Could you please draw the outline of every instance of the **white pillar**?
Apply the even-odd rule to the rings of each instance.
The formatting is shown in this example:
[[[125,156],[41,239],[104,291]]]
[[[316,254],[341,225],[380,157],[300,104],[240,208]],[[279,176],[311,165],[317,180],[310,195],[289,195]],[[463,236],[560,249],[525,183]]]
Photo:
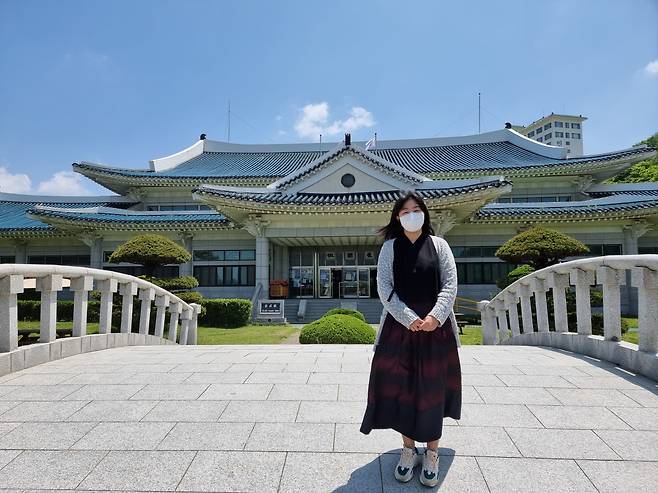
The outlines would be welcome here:
[[[133,282],[128,282],[124,283],[120,283],[119,292],[122,297],[122,308],[120,332],[123,333],[130,333],[132,330],[133,298],[138,293],[138,285]]]
[[[535,299],[536,315],[538,328],[537,328],[538,332],[549,332],[549,326],[547,304],[546,293],[547,289],[546,280],[535,277],[531,279],[531,286],[534,293]]]
[[[496,344],[496,337],[497,325],[493,310],[490,306],[490,301],[486,300],[482,300],[476,304],[481,314],[481,320],[483,344],[486,345],[491,345]]]
[[[103,237],[95,233],[81,234],[79,237],[82,242],[90,248],[90,268],[102,269],[103,265]]]
[[[255,275],[256,284],[261,283],[263,288],[261,292],[262,294],[261,298],[269,298],[269,239],[264,236],[256,236],[256,270]]]
[[[509,320],[510,328],[512,332],[512,336],[516,336],[520,334],[517,304],[518,306],[518,299],[516,293],[510,290],[505,296],[505,306],[508,312],[509,316]]]
[[[193,309],[183,309],[181,315],[181,327],[179,341],[180,345],[184,345],[188,344],[188,338],[190,323],[193,317]]]
[[[594,276],[594,271],[587,271],[580,269],[575,269],[570,272],[570,283],[575,286],[576,302],[577,334],[592,335],[591,314],[590,286],[595,283]]]
[[[179,315],[182,310],[182,306],[179,302],[175,302],[171,301],[169,306],[170,316],[170,321],[168,337],[170,341],[176,342],[176,338],[177,332]]]
[[[499,343],[501,343],[509,338],[507,316],[503,300],[499,299],[494,302],[495,306],[495,312],[497,317],[498,323],[498,339]]]
[[[15,263],[20,264],[24,264],[28,263],[28,257],[27,252],[28,242],[24,240],[14,240],[15,252]]]
[[[139,298],[141,302],[140,314],[139,329],[139,334],[148,334],[149,332],[150,319],[151,309],[151,303],[155,297],[155,289],[143,287],[139,289]]]
[[[39,342],[45,343],[54,341],[56,337],[57,307],[57,293],[63,289],[63,279],[61,275],[53,274],[41,278],[37,278],[36,283],[36,290],[41,292],[40,327],[40,337]]]
[[[625,281],[625,271],[614,269],[608,266],[601,266],[597,268],[597,283],[603,286],[603,312],[604,334],[605,340],[610,340],[617,341],[621,340],[621,317],[620,294],[620,287]]]
[[[106,334],[111,333],[112,312],[113,302],[113,295],[117,290],[118,284],[116,279],[108,279],[104,280],[96,280],[96,290],[101,293],[99,324],[99,334]]]
[[[159,337],[163,337],[166,314],[166,309],[169,305],[169,296],[163,295],[159,295],[155,297],[156,315],[156,319],[154,331],[154,334]]]
[[[24,280],[22,275],[9,275],[4,277],[0,278],[0,352],[8,352],[17,349],[18,345],[17,341],[18,333],[18,317],[17,294],[24,292]]]
[[[568,319],[566,297],[565,289],[569,286],[569,275],[555,272],[550,272],[547,277],[548,285],[552,290],[553,296],[555,331],[559,333],[562,332],[568,332]]]
[[[193,309],[193,316],[190,322],[188,338],[187,343],[193,345],[197,345],[198,333],[198,317],[201,312],[201,305],[197,304],[192,304],[190,305]]]
[[[534,332],[534,328],[531,305],[530,298],[531,295],[529,286],[526,284],[520,284],[518,288],[518,292],[521,306],[523,333],[530,333]]]
[[[180,238],[183,243],[183,247],[193,256],[193,235],[186,233],[180,235]],[[189,259],[191,260],[180,265],[180,276],[193,276],[193,258]]]
[[[652,353],[658,352],[658,272],[644,267],[639,267],[632,270],[632,285],[638,288],[638,327],[639,334],[638,349]]]
[[[88,296],[89,291],[93,289],[93,276],[82,276],[80,277],[70,279],[70,291],[74,292],[74,307],[73,320],[72,337],[80,337],[86,335],[87,331]]]

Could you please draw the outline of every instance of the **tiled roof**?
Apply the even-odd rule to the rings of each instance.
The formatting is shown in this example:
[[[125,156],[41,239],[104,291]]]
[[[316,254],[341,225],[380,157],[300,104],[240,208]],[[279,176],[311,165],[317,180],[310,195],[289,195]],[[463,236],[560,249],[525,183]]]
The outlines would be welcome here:
[[[522,219],[540,219],[544,220],[557,219],[561,220],[612,215],[654,214],[658,213],[658,196],[646,195],[614,195],[608,197],[569,202],[506,203],[497,203],[487,204],[474,214],[475,221]]]
[[[123,204],[114,201],[66,202],[52,202],[53,198],[51,197],[45,202],[38,202],[33,199],[36,197],[31,197],[21,200],[18,198],[9,200],[5,196],[10,194],[5,194],[0,199],[0,233],[21,232],[47,233],[56,230],[52,226],[26,216],[26,212],[39,204],[72,209],[112,205],[120,207],[122,205],[126,207],[135,202],[127,198]]]
[[[97,207],[81,209],[37,206],[27,211],[30,216],[39,218],[46,222],[53,219],[71,224],[87,224],[120,225],[124,227],[132,226],[141,227],[150,226],[163,228],[185,226],[191,228],[223,226],[229,222],[222,214],[211,212],[183,211],[177,212],[143,211],[124,210],[110,207]]]
[[[284,194],[264,188],[260,191],[241,191],[232,187],[206,186],[199,187],[193,191],[197,194],[262,203],[289,205],[334,205],[392,203],[400,197],[400,190],[393,190],[369,192],[341,193],[316,193],[300,192],[293,194]],[[445,188],[416,189],[423,199],[433,199],[443,197],[463,195],[491,188],[499,188],[510,184],[510,182],[502,179],[482,180],[469,184],[452,185],[447,182]]]
[[[567,159],[558,159],[537,154],[507,141],[482,143],[418,147],[377,148],[365,151],[415,173],[426,175],[433,174],[475,173],[569,166],[603,163],[649,152],[652,148],[633,148],[620,151]],[[173,168],[162,171],[116,168],[83,162],[74,164],[74,168],[82,173],[89,172],[135,178],[147,178],[151,181],[185,179],[199,182],[221,178],[260,177],[283,177],[310,163],[328,151],[301,151],[297,152],[205,152]]]

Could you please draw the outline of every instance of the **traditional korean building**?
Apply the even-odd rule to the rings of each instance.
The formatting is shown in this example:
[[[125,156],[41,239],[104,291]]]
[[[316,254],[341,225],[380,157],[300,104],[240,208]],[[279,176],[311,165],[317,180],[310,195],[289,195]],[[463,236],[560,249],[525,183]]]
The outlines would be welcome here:
[[[188,265],[167,268],[169,274],[193,275],[200,280],[200,292],[209,297],[267,297],[270,281],[289,280],[286,315],[293,320],[299,298],[309,298],[309,306],[322,300],[352,300],[378,320],[380,309],[376,287],[376,263],[381,241],[374,231],[387,223],[400,190],[415,189],[426,201],[435,231],[451,244],[459,269],[459,295],[474,299],[489,298],[496,292],[495,281],[514,267],[495,258],[494,252],[504,242],[530,225],[544,225],[569,234],[589,245],[593,255],[658,253],[658,183],[607,185],[602,182],[635,163],[655,155],[655,148],[638,147],[568,159],[564,148],[545,145],[507,128],[477,135],[461,137],[380,141],[367,151],[363,142],[308,144],[243,145],[202,139],[176,154],[151,161],[148,169],[119,168],[83,161],[74,164],[72,169],[115,193],[100,197],[53,197],[0,194],[0,262],[86,265],[140,274],[138,266],[108,263],[109,254],[121,243],[141,232],[159,232],[179,241],[194,255]]]

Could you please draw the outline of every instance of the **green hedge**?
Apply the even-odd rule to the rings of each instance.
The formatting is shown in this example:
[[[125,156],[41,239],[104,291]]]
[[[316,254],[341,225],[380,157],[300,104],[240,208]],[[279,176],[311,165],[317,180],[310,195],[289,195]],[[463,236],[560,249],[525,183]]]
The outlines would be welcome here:
[[[18,318],[22,321],[40,321],[40,316],[41,302],[33,300],[18,300]],[[74,301],[58,301],[57,306],[57,321],[62,322],[73,321]],[[99,318],[100,303],[95,301],[88,302],[88,321],[93,322],[97,322]]]
[[[219,298],[215,299],[205,299],[201,300],[201,304],[206,313],[202,313],[199,319],[199,325],[210,327],[232,328],[241,327],[247,325],[251,316],[252,308],[252,304],[250,300],[244,299],[224,299]]]
[[[192,276],[184,276],[173,278],[161,278],[142,275],[140,278],[152,283],[168,291],[173,292],[177,290],[188,290],[193,289],[199,286],[198,280]]]
[[[325,316],[306,325],[302,329],[300,333],[299,340],[301,344],[370,344],[374,343],[375,337],[375,331],[370,325],[351,315],[339,314]]]
[[[352,309],[340,308],[333,308],[325,313],[323,316],[327,316],[331,315],[340,314],[353,316],[365,322],[366,321],[364,315],[360,312],[356,310]]]

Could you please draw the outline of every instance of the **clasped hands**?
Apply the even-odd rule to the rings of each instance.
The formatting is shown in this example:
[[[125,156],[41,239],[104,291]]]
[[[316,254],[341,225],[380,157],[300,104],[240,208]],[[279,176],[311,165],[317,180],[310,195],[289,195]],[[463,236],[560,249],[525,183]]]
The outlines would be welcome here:
[[[440,325],[437,319],[431,315],[427,315],[424,319],[417,318],[417,319],[413,321],[409,327],[409,330],[414,331],[432,331],[439,327]]]

